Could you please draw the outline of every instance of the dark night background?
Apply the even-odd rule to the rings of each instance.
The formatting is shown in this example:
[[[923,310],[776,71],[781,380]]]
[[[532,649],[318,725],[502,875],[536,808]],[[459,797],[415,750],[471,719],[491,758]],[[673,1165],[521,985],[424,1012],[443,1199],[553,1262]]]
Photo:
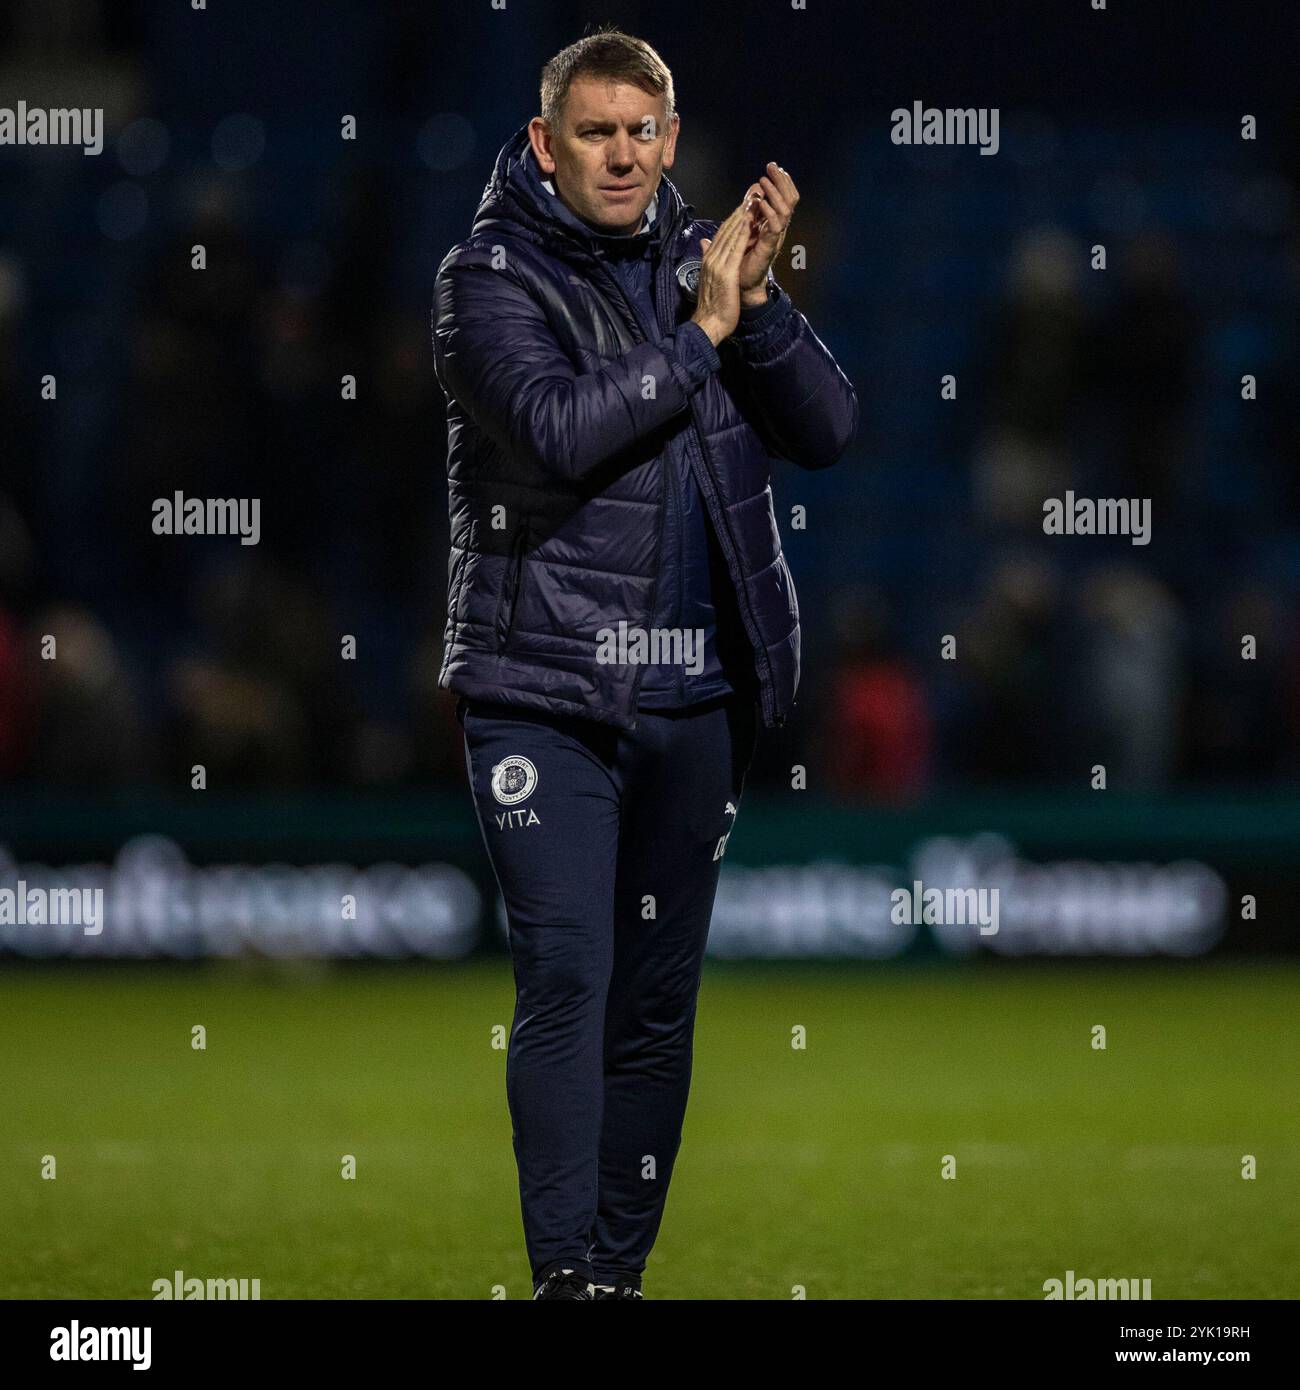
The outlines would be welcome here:
[[[210,5],[11,0],[0,18],[0,102],[105,107],[105,153],[0,148],[0,780],[49,786],[183,786],[195,761],[221,786],[419,788],[463,779],[452,697],[437,690],[447,556],[443,418],[428,333],[433,274],[469,223],[498,148],[536,109],[540,65],[592,24],[614,22],[655,44],[674,71],[683,134],[672,179],[703,215],[724,216],[769,157],[790,168],[803,197],[787,246],[806,245],[809,268],[777,272],[857,387],[864,424],[847,458],[817,477],[778,464],[773,487],[804,619],[804,684],[791,726],[764,742],[753,780],[781,786],[799,761],[819,789],[864,802],[895,802],[958,786],[1076,783],[1104,761],[1115,785],[1154,791],[1294,780],[1300,751],[1300,476],[1296,464],[1297,153],[1294,7],[1268,4],[908,3],[556,3],[214,3]],[[1043,536],[1041,500],[1070,488],[1084,495],[1152,498],[1153,543]],[[261,498],[262,544],[153,536],[150,503],[179,489],[189,496]],[[1001,152],[891,145],[889,111],[914,103],[999,107]],[[59,634],[59,661],[38,660],[45,632]],[[359,660],[339,661],[342,633],[357,635]],[[959,661],[938,659],[944,633],[958,636]],[[209,269],[188,268],[192,243],[207,245]],[[357,375],[359,400],[340,400],[342,374]],[[1240,660],[1241,634],[1258,637],[1258,660]],[[958,376],[958,400],[939,400],[944,373]],[[57,375],[58,401],[39,399],[44,373]],[[1109,269],[1089,269],[1092,244],[1106,245]],[[807,506],[807,531],[789,529],[792,505]],[[1257,376],[1258,400],[1241,400],[1242,374]],[[357,117],[356,142],[339,139],[344,114]],[[1258,139],[1240,139],[1243,114],[1258,118]]]

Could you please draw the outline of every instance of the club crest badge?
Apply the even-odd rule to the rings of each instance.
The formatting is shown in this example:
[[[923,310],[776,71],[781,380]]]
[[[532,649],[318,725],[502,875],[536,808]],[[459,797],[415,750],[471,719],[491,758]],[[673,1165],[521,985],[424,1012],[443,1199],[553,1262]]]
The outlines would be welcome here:
[[[684,293],[692,301],[697,300],[700,275],[702,268],[702,260],[698,258],[692,258],[683,262],[676,270],[676,278]]]
[[[526,799],[534,790],[538,782],[538,774],[533,762],[520,755],[512,755],[493,767],[490,784],[495,799],[502,805],[514,805]]]

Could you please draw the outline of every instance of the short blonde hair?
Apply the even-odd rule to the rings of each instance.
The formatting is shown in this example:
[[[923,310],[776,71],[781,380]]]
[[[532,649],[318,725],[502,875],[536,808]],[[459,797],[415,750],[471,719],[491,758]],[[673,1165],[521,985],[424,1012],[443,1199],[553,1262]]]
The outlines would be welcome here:
[[[675,98],[671,71],[655,49],[645,41],[615,29],[590,34],[568,46],[545,64],[541,76],[541,117],[553,130],[558,124],[571,83],[578,77],[592,77],[627,82],[655,95],[663,96],[666,121],[675,115]]]

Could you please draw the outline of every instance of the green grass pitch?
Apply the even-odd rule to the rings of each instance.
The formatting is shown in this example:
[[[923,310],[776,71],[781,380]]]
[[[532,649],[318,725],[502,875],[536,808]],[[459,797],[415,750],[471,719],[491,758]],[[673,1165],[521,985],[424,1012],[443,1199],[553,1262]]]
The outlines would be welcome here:
[[[961,967],[709,967],[701,996],[692,1100],[663,1230],[646,1275],[647,1297],[683,1298],[878,1298],[1041,1299],[1049,1277],[1151,1278],[1153,1298],[1300,1297],[1294,1242],[1300,1198],[1298,968],[1295,963],[992,964]],[[262,1298],[455,1298],[528,1297],[500,1050],[492,1048],[493,1027],[509,1024],[512,993],[507,965],[490,962],[446,967],[7,968],[0,972],[0,1232],[0,1297],[150,1297],[155,1278],[260,1278]],[[344,1154],[357,1156],[356,1181],[340,1178]],[[207,1050],[191,1048],[191,1027],[205,1026]],[[41,1179],[43,1156],[54,1155],[58,1177]],[[1104,1052],[1090,1046],[1096,1024],[1108,1030]],[[1246,1154],[1259,1163],[1254,1181],[1240,1175]],[[940,1177],[945,1154],[956,1158],[955,1180]],[[806,1048],[791,1047],[795,1027],[806,1029]]]

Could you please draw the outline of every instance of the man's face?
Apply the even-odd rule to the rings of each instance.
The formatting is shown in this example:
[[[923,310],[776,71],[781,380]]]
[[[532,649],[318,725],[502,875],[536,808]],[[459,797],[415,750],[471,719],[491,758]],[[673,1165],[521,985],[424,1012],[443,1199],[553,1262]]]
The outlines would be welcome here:
[[[536,116],[529,124],[530,143],[542,173],[553,180],[558,195],[570,210],[593,227],[613,235],[636,232],[657,188],[662,171],[673,165],[679,120],[665,121],[664,98],[627,83],[581,76],[571,83],[556,130]]]

